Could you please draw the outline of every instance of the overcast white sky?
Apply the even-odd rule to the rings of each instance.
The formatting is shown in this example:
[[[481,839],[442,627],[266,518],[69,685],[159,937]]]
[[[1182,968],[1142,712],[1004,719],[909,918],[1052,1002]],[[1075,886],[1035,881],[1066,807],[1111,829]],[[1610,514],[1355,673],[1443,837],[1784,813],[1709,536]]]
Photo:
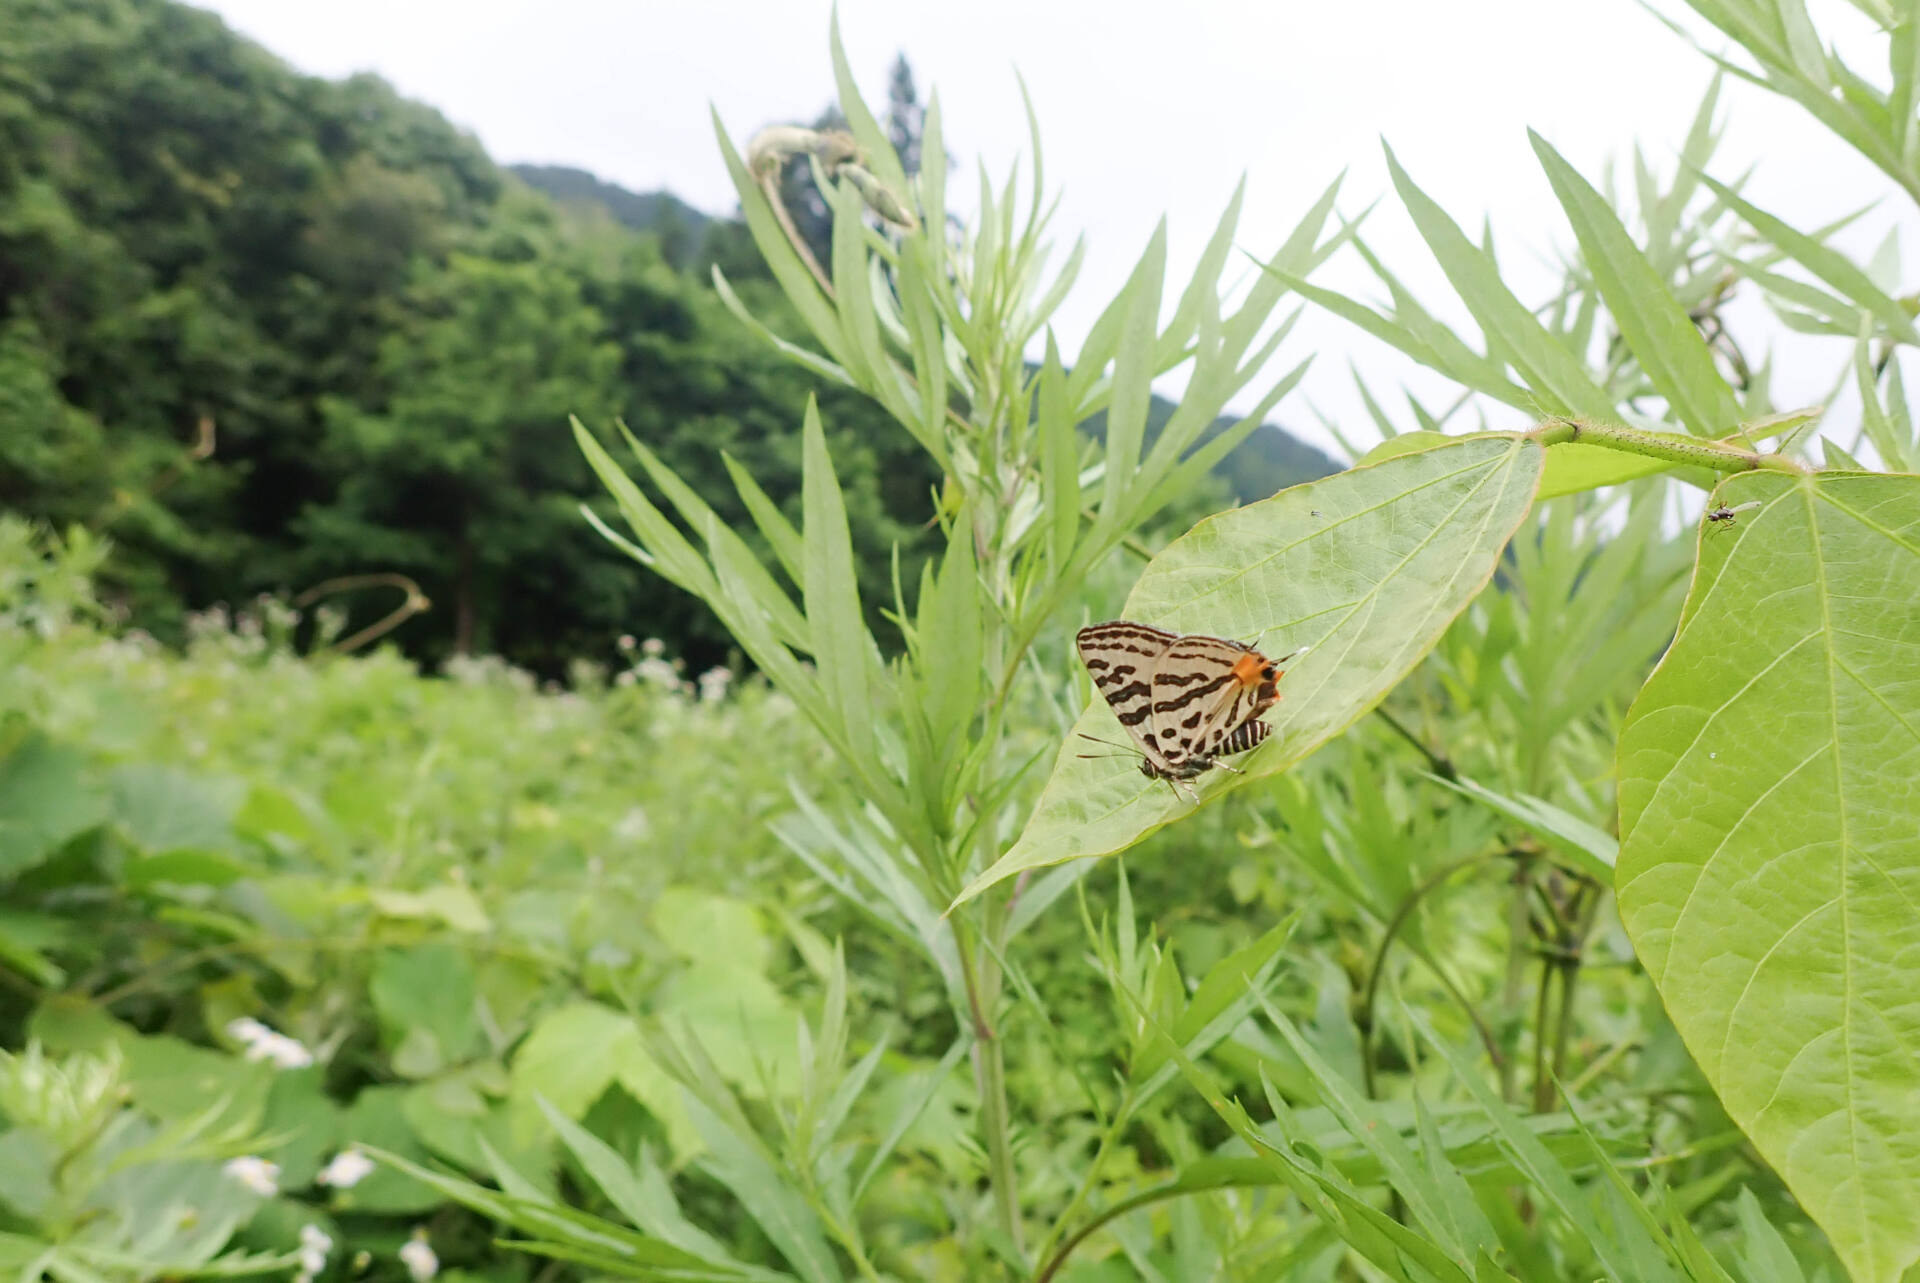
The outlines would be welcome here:
[[[1084,230],[1090,246],[1079,284],[1055,322],[1069,355],[1132,264],[1161,214],[1169,216],[1173,295],[1242,173],[1249,179],[1240,243],[1268,253],[1335,173],[1349,170],[1341,207],[1350,214],[1389,189],[1379,143],[1385,138],[1414,178],[1469,230],[1490,216],[1510,273],[1572,242],[1525,136],[1534,127],[1593,180],[1638,139],[1658,167],[1667,168],[1710,76],[1709,63],[1631,0],[1306,3],[1297,0],[1199,3],[841,0],[840,19],[850,58],[869,102],[881,105],[894,53],[906,52],[923,91],[939,89],[950,148],[965,167],[982,158],[998,178],[1028,142],[1013,68],[1025,75],[1041,125],[1048,184],[1065,192],[1055,224],[1063,245]],[[575,164],[635,190],[667,189],[708,212],[730,213],[735,202],[709,128],[710,102],[739,141],[767,122],[811,118],[831,96],[827,0],[329,0],[198,0],[302,70],[333,77],[370,69],[473,131],[498,160]],[[1722,101],[1731,125],[1715,171],[1727,180],[1755,165],[1748,196],[1800,226],[1818,225],[1880,197],[1884,202],[1845,245],[1869,251],[1896,216],[1909,234],[1915,220],[1891,183],[1789,103],[1731,82]],[[1279,355],[1274,375],[1317,349],[1316,367],[1276,417],[1305,437],[1325,443],[1301,393],[1370,439],[1346,366],[1351,358],[1384,395],[1405,379],[1437,405],[1440,386],[1344,323],[1310,310]],[[1452,297],[1402,212],[1389,199],[1368,223],[1370,242],[1435,306]],[[1847,348],[1817,340],[1785,349],[1775,395],[1783,404],[1822,397]],[[1841,0],[1811,0],[1815,21],[1867,75],[1883,75],[1880,47]],[[1346,265],[1325,279],[1372,296],[1365,273]],[[1666,14],[1685,16],[1680,0],[1653,0]]]

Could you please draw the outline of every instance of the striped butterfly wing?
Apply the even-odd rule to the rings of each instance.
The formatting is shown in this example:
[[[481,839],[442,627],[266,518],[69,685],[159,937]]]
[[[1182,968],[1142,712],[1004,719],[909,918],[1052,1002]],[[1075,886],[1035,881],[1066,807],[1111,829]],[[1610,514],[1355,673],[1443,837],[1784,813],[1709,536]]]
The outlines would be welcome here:
[[[1176,771],[1191,761],[1204,771],[1214,757],[1249,750],[1265,738],[1266,724],[1255,719],[1276,701],[1277,666],[1258,652],[1237,642],[1203,635],[1189,635],[1174,640],[1156,661],[1151,677],[1151,722],[1156,747]]]
[[[1076,638],[1077,649],[1096,687],[1156,774],[1171,775],[1175,769],[1156,742],[1152,714],[1152,679],[1156,664],[1180,637],[1171,632],[1127,621],[1114,621],[1081,628]]]

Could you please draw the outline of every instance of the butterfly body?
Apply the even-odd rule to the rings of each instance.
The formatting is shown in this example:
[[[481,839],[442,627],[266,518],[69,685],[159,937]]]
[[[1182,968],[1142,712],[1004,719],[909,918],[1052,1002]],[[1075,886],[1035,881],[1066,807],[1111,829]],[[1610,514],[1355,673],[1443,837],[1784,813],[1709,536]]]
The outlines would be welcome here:
[[[1271,729],[1259,716],[1277,701],[1278,663],[1243,643],[1199,634],[1183,635],[1129,621],[1113,621],[1083,628],[1076,638],[1079,652],[1098,689],[1143,756],[1139,768],[1149,778],[1166,780],[1178,787],[1220,764],[1216,759],[1251,750],[1267,737]]]

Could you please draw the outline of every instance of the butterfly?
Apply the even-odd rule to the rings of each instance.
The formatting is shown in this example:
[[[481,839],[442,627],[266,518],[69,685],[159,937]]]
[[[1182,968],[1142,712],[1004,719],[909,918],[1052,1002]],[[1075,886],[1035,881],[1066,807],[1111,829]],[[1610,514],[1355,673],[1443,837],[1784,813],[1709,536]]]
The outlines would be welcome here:
[[[1217,758],[1249,751],[1266,739],[1272,728],[1259,715],[1278,701],[1279,662],[1242,643],[1205,635],[1184,635],[1124,620],[1087,626],[1076,635],[1078,651],[1096,686],[1142,754],[1140,771],[1150,779],[1162,779],[1198,800],[1189,782],[1219,764]]]

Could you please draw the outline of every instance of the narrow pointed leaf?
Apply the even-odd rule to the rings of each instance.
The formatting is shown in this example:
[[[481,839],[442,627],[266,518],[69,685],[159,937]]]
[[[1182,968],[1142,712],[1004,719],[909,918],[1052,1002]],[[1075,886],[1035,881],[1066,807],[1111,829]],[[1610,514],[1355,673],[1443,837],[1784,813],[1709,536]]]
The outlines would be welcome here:
[[[822,294],[819,284],[805,266],[779,224],[766,195],[734,147],[716,111],[711,118],[721,151],[741,203],[741,211],[759,252],[781,288],[833,362],[842,367],[846,365],[844,341],[832,303]]]
[[[847,518],[816,407],[810,397],[803,426],[803,492],[805,560],[804,601],[823,693],[844,725],[846,739],[859,761],[871,754],[873,746],[868,678],[871,647],[858,597]]]
[[[842,367],[832,361],[777,335],[750,312],[739,298],[716,263],[712,270],[713,284],[724,305],[759,337],[791,360],[823,378],[851,387],[855,382]]]
[[[1920,332],[1903,306],[1880,290],[1863,271],[1848,258],[1748,202],[1729,187],[1706,175],[1702,180],[1771,244],[1788,253],[1796,262],[1851,301],[1875,316],[1902,343],[1920,345]]]
[[[1467,779],[1446,779],[1436,775],[1427,775],[1434,782],[1475,800],[1514,821],[1541,838],[1604,886],[1611,881],[1618,851],[1618,841],[1607,833],[1552,804],[1529,794],[1513,796],[1499,793]]]
[[[1152,357],[1163,280],[1166,235],[1164,220],[1155,232],[1147,252],[1125,289],[1128,301],[1114,361],[1113,388],[1106,424],[1106,469],[1101,507],[1103,518],[1115,518],[1139,460],[1151,393],[1150,383],[1154,372]]]
[[[747,470],[730,455],[723,452],[722,459],[736,488],[762,535],[791,581],[798,587],[804,583],[804,554],[802,537]]]
[[[830,11],[830,52],[839,104],[850,130],[864,151],[874,174],[886,185],[904,198],[907,182],[900,161],[887,136],[858,92],[841,38],[836,7]]]
[[[1593,380],[1578,357],[1553,336],[1507,288],[1489,254],[1471,242],[1447,214],[1415,185],[1388,149],[1387,159],[1395,187],[1442,269],[1496,350],[1506,350],[1545,409],[1610,421],[1616,417],[1612,399]]]
[[[1594,281],[1642,370],[1686,427],[1697,436],[1719,437],[1741,419],[1739,404],[1719,372],[1700,332],[1600,194],[1540,136],[1529,131],[1530,139],[1561,205],[1573,227]]]

